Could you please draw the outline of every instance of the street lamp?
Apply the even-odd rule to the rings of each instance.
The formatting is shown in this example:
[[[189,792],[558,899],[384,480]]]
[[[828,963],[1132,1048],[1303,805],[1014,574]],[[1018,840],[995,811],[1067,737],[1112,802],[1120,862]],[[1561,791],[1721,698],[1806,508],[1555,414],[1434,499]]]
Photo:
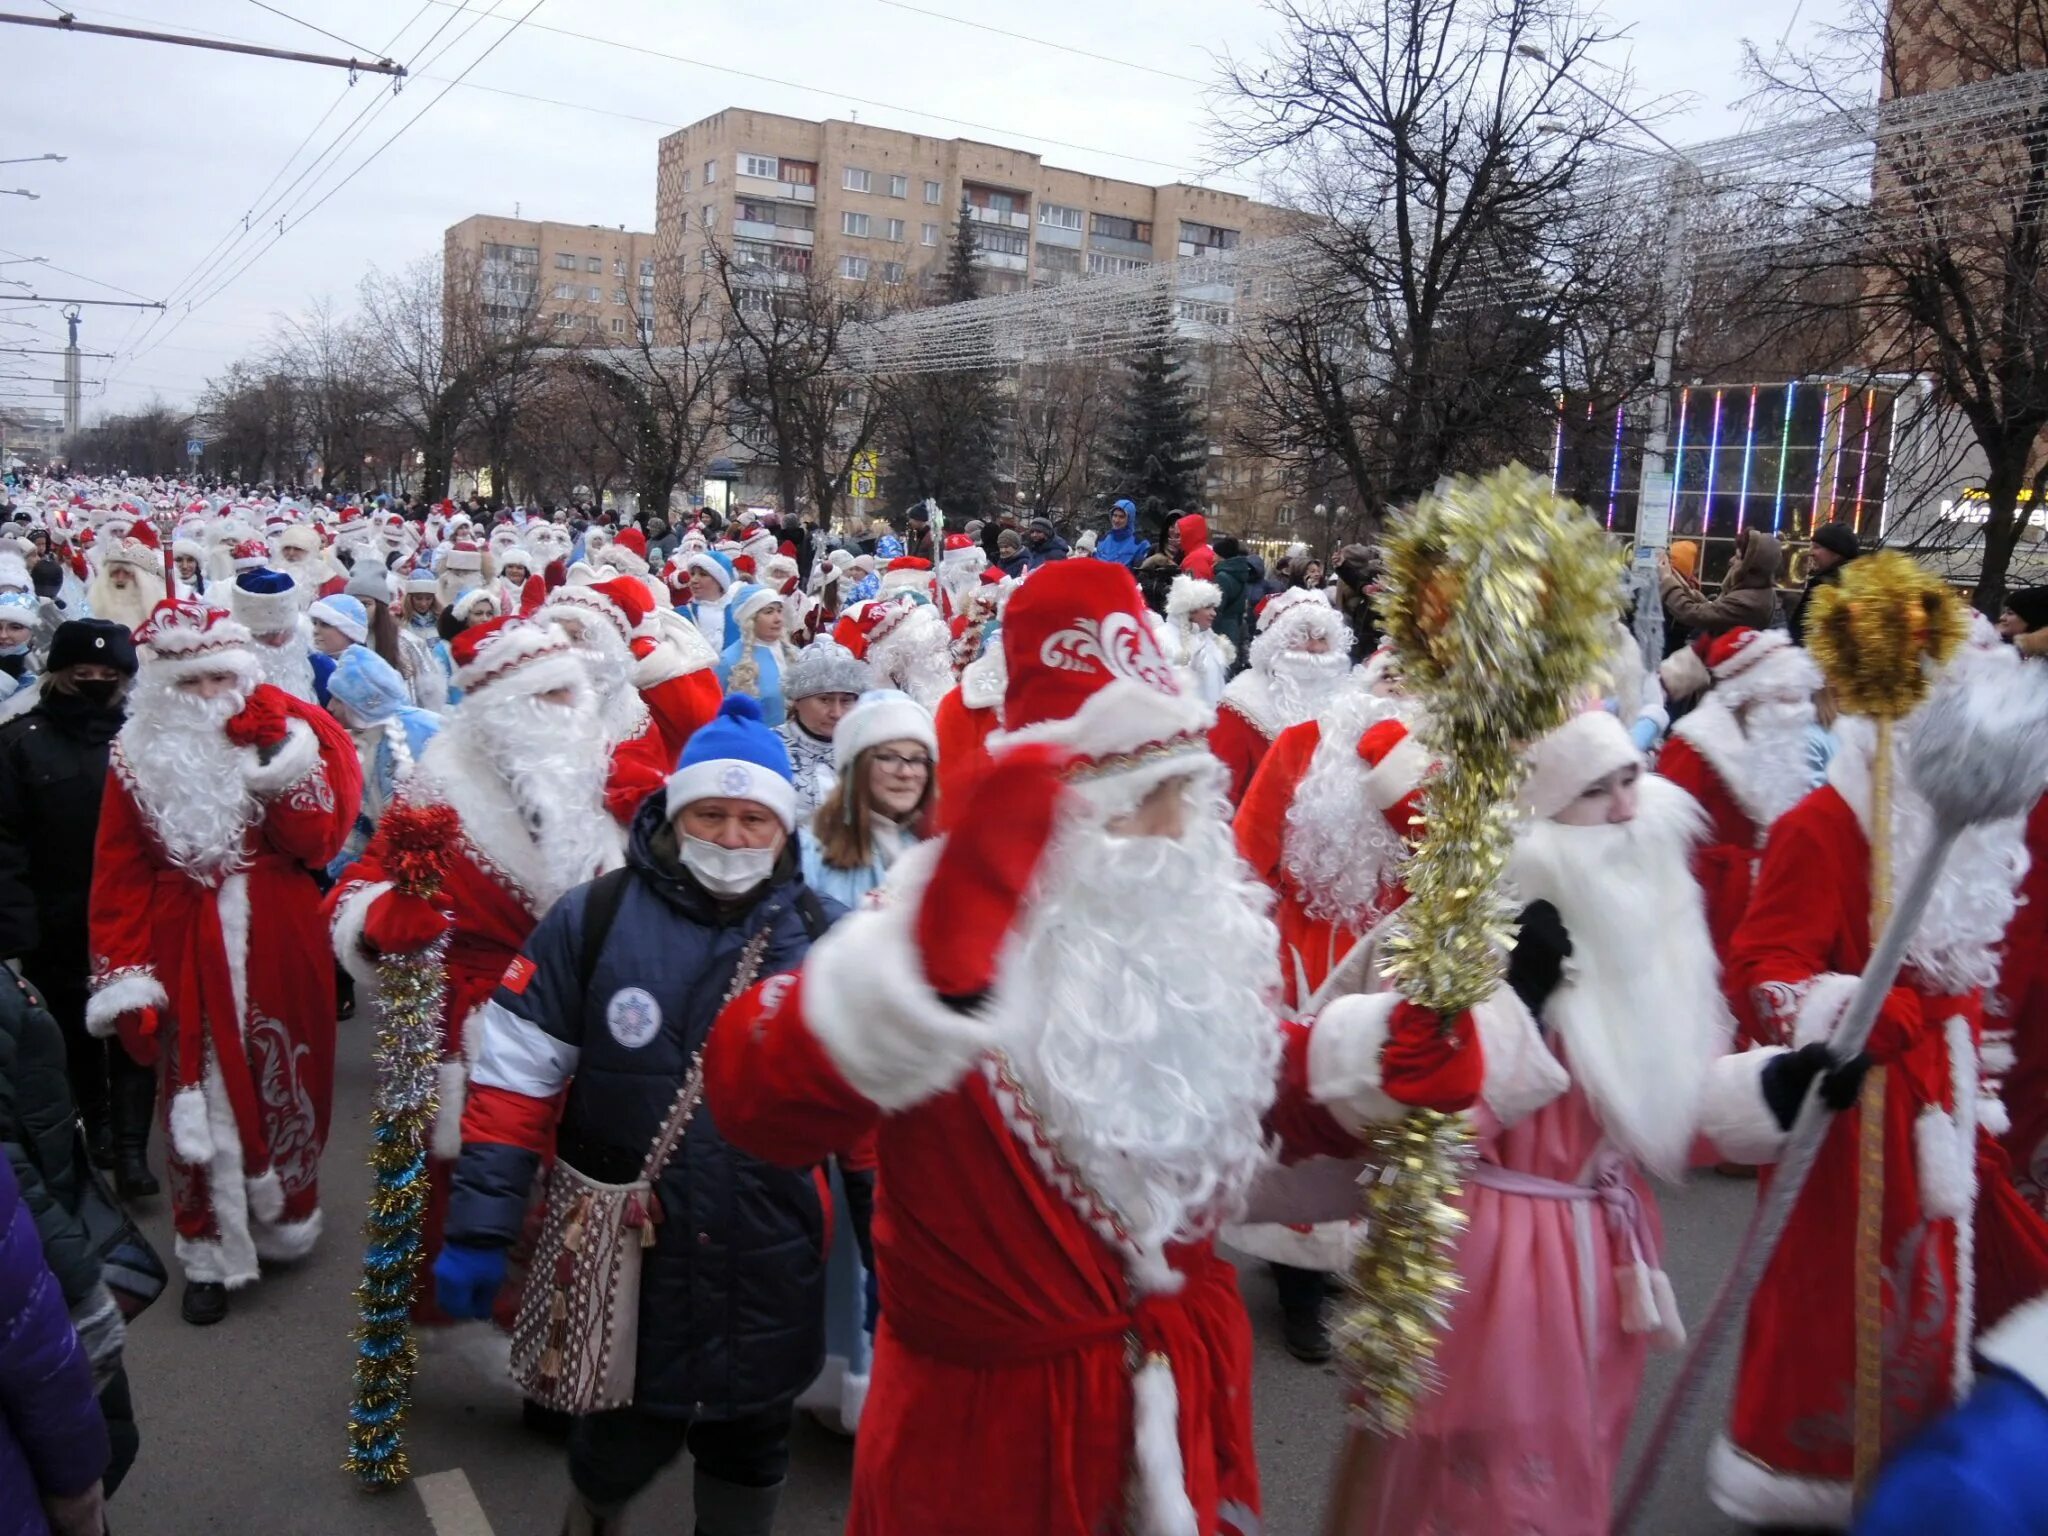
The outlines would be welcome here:
[[[52,153],[46,153],[38,156],[24,157],[8,159],[0,159],[0,164],[11,164],[53,162],[63,163],[68,157]]]
[[[0,189],[0,195],[14,195],[21,196],[30,200],[39,200],[39,195],[27,189]]]

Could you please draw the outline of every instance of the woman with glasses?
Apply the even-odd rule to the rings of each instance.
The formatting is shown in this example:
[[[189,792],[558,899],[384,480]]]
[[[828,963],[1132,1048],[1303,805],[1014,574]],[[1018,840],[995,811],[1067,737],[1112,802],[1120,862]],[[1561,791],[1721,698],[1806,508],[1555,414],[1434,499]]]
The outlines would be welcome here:
[[[931,713],[908,695],[893,689],[866,692],[839,722],[833,737],[833,757],[839,779],[800,838],[804,879],[815,891],[857,908],[881,885],[897,856],[922,837],[935,783],[936,736]]]

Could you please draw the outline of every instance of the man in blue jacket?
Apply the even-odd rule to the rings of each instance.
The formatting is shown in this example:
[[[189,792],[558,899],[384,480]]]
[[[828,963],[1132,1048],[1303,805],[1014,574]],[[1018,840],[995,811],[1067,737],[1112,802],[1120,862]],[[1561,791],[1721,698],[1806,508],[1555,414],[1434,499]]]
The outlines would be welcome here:
[[[663,794],[649,796],[634,820],[625,869],[568,892],[544,917],[483,1012],[483,1047],[471,1081],[436,1285],[441,1306],[460,1317],[488,1316],[562,1097],[555,1153],[594,1180],[632,1182],[734,983],[751,940],[764,939],[757,976],[796,971],[813,939],[840,913],[801,884],[793,835],[797,803],[787,751],[748,697],[733,697],[690,741]],[[823,1362],[824,1219],[811,1175],[767,1165],[725,1144],[709,1114],[699,1109],[655,1187],[662,1211],[642,1272],[634,1396],[629,1406],[577,1418],[568,1447],[573,1496],[564,1531],[595,1535],[614,1530],[626,1504],[686,1447],[693,1456],[696,1530],[703,1536],[767,1536],[787,1466],[794,1402]]]

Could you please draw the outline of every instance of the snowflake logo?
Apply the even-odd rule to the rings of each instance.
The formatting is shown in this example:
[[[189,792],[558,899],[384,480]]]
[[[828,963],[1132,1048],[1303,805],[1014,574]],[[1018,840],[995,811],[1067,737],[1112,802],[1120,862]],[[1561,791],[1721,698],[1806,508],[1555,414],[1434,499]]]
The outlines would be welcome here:
[[[724,795],[731,797],[745,797],[752,788],[752,775],[749,769],[739,764],[732,764],[725,769],[719,780],[720,789]]]

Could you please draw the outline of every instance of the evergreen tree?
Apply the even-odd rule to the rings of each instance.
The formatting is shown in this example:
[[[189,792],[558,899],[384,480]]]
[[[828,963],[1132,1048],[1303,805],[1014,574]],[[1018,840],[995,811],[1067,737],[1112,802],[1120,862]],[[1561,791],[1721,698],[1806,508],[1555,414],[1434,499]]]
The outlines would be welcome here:
[[[1109,441],[1107,457],[1114,482],[1109,489],[1113,497],[1128,497],[1139,509],[1138,524],[1157,549],[1164,550],[1167,523],[1172,512],[1197,510],[1200,506],[1202,469],[1206,459],[1206,436],[1185,374],[1173,344],[1172,310],[1163,298],[1154,329],[1161,340],[1136,352],[1128,362],[1124,397]]]
[[[993,511],[995,462],[1004,406],[995,372],[964,370],[907,375],[884,381],[882,439],[885,496],[899,510],[929,497],[937,502],[955,531],[969,518],[986,517]],[[943,266],[928,287],[929,302],[940,304],[970,302],[980,296],[975,227],[967,201],[963,198]]]

